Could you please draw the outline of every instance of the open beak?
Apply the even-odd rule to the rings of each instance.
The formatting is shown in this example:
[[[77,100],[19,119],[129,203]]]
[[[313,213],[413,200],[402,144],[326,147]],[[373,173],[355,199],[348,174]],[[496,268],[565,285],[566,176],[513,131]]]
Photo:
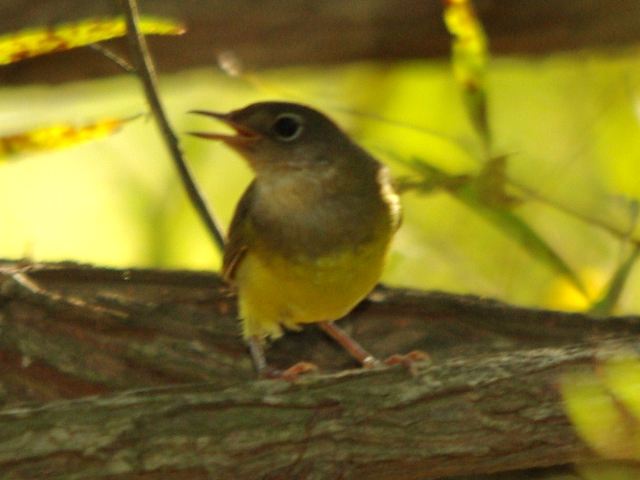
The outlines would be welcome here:
[[[200,138],[214,140],[219,140],[231,145],[235,145],[242,144],[256,140],[259,136],[257,133],[246,127],[232,120],[229,113],[222,113],[200,110],[193,110],[188,112],[191,113],[211,117],[220,120],[235,130],[236,135],[228,134],[201,132],[186,132],[189,134]]]

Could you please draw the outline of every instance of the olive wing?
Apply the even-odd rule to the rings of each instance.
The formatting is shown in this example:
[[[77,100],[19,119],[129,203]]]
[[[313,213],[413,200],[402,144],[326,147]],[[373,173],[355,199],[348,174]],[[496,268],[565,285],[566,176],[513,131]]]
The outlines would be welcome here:
[[[236,208],[228,233],[224,251],[222,273],[225,280],[232,283],[238,266],[249,249],[249,244],[247,232],[250,212],[254,201],[255,191],[255,182],[252,182],[242,196]]]

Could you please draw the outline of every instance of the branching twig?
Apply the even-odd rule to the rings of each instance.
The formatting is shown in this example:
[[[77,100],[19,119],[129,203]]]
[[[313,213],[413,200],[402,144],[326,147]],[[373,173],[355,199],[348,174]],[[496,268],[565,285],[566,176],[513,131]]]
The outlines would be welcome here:
[[[222,250],[224,245],[224,237],[220,228],[197,185],[189,168],[185,161],[177,138],[166,116],[158,94],[156,82],[155,70],[148,51],[145,38],[140,31],[138,23],[138,10],[136,0],[121,0],[126,19],[131,53],[138,75],[143,85],[146,97],[152,112],[160,129],[161,134],[170,152],[178,171],[183,184],[191,201],[207,228],[217,246]]]
[[[72,310],[76,310],[82,313],[86,316],[94,316],[98,317],[109,316],[120,318],[127,318],[128,314],[123,311],[105,307],[95,304],[91,304],[77,297],[68,295],[63,295],[40,286],[34,279],[30,278],[26,269],[24,271],[0,268],[0,295],[9,296],[18,296],[42,305],[53,308],[66,308]]]
[[[95,51],[99,53],[119,67],[123,72],[128,73],[136,73],[136,70],[124,59],[110,49],[99,43],[89,44],[88,48]]]
[[[580,211],[567,205],[548,198],[531,188],[513,179],[509,179],[509,184],[521,191],[525,195],[530,199],[542,203],[577,219],[589,225],[600,229],[614,236],[619,239],[628,241],[637,247],[640,246],[640,239],[633,237],[627,229],[620,228],[606,221]]]

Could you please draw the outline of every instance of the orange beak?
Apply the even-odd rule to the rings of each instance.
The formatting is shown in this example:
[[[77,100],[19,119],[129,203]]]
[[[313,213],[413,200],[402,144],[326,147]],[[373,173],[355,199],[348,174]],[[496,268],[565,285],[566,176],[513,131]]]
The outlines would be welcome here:
[[[235,130],[236,135],[202,132],[186,132],[190,135],[205,139],[214,140],[219,140],[231,145],[243,144],[257,140],[260,135],[243,125],[236,122],[232,119],[230,113],[222,113],[199,110],[193,110],[188,112],[191,113],[211,117],[223,122]]]

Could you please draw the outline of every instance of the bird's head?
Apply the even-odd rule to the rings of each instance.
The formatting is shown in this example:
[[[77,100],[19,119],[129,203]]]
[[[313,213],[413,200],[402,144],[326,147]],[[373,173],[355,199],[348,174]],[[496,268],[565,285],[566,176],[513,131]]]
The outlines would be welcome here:
[[[204,139],[220,140],[243,156],[258,175],[266,173],[306,170],[314,171],[333,168],[342,159],[352,157],[349,153],[350,149],[357,148],[333,121],[318,111],[300,104],[284,102],[262,102],[252,104],[244,108],[226,113],[197,110],[190,112],[211,117],[222,121],[234,130],[234,134],[191,132],[191,134]]]

